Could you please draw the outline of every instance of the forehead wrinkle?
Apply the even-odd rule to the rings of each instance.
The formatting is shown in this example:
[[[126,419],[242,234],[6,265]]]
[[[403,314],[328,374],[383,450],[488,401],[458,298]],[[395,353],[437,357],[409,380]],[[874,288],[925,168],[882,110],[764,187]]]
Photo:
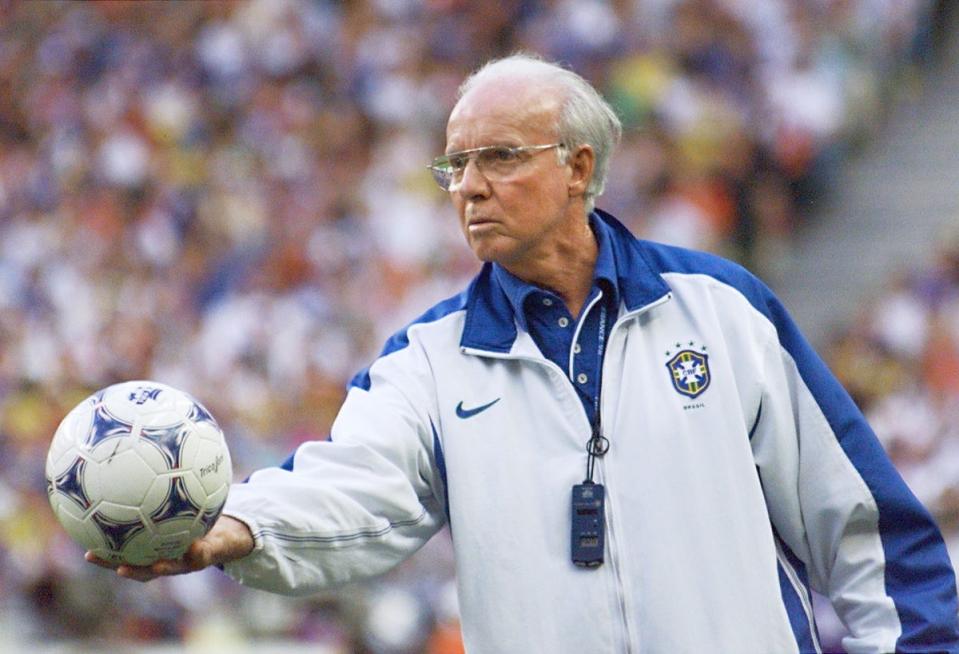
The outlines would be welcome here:
[[[558,123],[562,97],[555,84],[544,84],[540,81],[502,75],[481,81],[458,102],[451,113],[447,127],[447,144],[457,143],[457,150],[465,141],[471,147],[496,144],[482,140],[512,138],[523,141],[536,135],[547,136],[555,133]]]

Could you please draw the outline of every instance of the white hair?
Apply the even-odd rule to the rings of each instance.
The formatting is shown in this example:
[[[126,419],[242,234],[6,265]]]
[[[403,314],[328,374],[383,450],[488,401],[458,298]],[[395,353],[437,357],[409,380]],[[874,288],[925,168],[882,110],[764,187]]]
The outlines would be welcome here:
[[[559,140],[565,145],[567,154],[583,144],[590,144],[595,154],[595,167],[585,195],[587,213],[593,210],[596,196],[601,195],[604,189],[613,150],[619,142],[622,132],[621,122],[611,107],[588,81],[573,71],[530,54],[518,53],[504,58],[491,60],[465,79],[458,89],[457,100],[461,98],[475,86],[481,79],[495,76],[526,77],[538,76],[547,78],[562,88],[567,93],[562,102],[557,128]]]

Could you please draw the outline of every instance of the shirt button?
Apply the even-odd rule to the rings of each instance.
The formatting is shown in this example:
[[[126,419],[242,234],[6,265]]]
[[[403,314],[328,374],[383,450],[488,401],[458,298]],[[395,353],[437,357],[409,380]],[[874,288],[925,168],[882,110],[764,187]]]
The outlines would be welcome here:
[[[569,322],[568,318],[564,317],[560,317],[558,321],[559,326],[564,328],[568,326]]]
[[[581,351],[581,347],[579,343],[575,343],[573,346],[573,353],[578,355]]]
[[[552,299],[547,297],[548,298],[543,298],[543,305],[548,307],[553,305],[553,301]]]
[[[577,377],[577,381],[581,384],[587,383],[588,379],[588,378],[586,374],[584,373],[580,373]]]

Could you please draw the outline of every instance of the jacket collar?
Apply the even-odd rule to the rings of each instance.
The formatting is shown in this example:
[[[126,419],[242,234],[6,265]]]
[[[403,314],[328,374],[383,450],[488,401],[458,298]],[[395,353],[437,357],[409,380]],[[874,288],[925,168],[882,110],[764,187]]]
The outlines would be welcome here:
[[[640,309],[667,294],[670,289],[659,273],[651,267],[643,253],[643,242],[637,239],[612,215],[597,209],[589,216],[602,248],[607,246],[612,259],[612,270],[604,263],[596,273],[607,279],[615,274],[615,285],[627,313]],[[511,300],[494,270],[494,264],[486,263],[469,288],[466,309],[466,316],[460,347],[508,354],[513,348],[520,327]]]
[[[517,277],[495,262],[492,266],[492,281],[500,285],[511,305],[516,320],[521,330],[528,331],[527,313],[528,309],[527,301],[531,296],[545,291],[555,296],[552,292],[529,283]],[[598,251],[593,276],[593,286],[600,285],[606,293],[612,292],[613,306],[619,307],[619,294],[615,264],[610,237],[606,229],[597,227],[598,218],[592,213],[589,217],[590,226],[598,245]]]

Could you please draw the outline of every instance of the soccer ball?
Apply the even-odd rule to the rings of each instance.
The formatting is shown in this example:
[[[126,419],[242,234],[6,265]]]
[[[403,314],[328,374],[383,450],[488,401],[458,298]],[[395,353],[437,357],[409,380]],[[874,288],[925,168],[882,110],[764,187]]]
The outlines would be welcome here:
[[[154,381],[131,381],[110,386],[93,394],[68,413],[55,432],[46,461],[47,494],[57,519],[76,542],[105,561],[145,566],[159,559],[178,559],[194,540],[208,532],[223,508],[232,478],[232,464],[223,433],[210,413],[187,393]]]

